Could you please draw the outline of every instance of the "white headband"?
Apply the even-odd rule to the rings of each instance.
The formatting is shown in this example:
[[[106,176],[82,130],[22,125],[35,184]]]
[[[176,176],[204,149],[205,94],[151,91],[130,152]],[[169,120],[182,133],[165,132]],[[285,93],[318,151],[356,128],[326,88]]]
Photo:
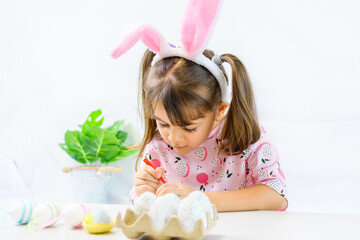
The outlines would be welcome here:
[[[154,65],[159,61],[165,58],[170,57],[181,57],[194,62],[204,67],[209,70],[211,74],[215,77],[219,84],[221,90],[222,100],[224,103],[227,99],[227,89],[228,85],[225,77],[223,73],[218,64],[219,64],[218,60],[219,58],[221,62],[221,60],[219,56],[217,60],[215,57],[213,61],[208,58],[202,54],[190,57],[180,48],[171,48],[165,53],[167,54],[157,54],[154,58],[152,62],[152,66]],[[217,61],[215,64],[214,60],[215,61]],[[217,56],[216,54],[214,57]],[[222,61],[220,64],[221,66]]]
[[[223,102],[227,102],[228,86],[225,76],[219,67],[222,61],[221,61],[220,57],[215,57],[213,61],[204,56],[202,53],[208,40],[218,12],[219,7],[220,9],[221,0],[189,0],[185,12],[183,19],[181,33],[181,48],[172,48],[158,31],[153,27],[149,25],[132,25],[127,27],[123,34],[123,39],[120,45],[116,48],[112,54],[112,58],[117,58],[126,52],[141,39],[144,44],[156,54],[152,64],[154,64],[160,60],[169,57],[182,57],[198,64],[206,68],[212,73],[219,83]]]

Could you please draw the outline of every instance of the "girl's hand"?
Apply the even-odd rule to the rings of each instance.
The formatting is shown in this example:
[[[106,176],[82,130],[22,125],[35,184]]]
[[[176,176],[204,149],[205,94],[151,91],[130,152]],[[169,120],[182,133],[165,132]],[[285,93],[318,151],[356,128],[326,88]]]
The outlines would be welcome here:
[[[177,195],[181,199],[188,196],[191,192],[195,191],[195,190],[188,186],[184,184],[178,183],[165,183],[157,189],[156,194],[157,197],[160,196],[164,195],[168,193],[173,193]]]
[[[134,180],[133,182],[136,195],[139,196],[143,193],[146,192],[151,192],[155,194],[160,185],[159,178],[163,175],[164,171],[164,168],[160,167],[156,169],[154,169],[147,165],[145,165],[137,171],[134,176]]]

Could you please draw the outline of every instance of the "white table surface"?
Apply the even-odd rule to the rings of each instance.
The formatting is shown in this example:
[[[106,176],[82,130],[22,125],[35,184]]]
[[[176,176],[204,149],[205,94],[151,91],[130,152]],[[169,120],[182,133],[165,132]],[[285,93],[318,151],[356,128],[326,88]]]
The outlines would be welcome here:
[[[205,237],[204,240],[227,239],[259,239],[263,240],[276,239],[355,239],[360,239],[358,230],[360,227],[360,215],[344,214],[308,213],[266,211],[253,211],[249,212],[239,212],[219,213],[218,222]],[[74,229],[68,226],[61,220],[53,226],[44,229],[38,232],[26,232],[26,225],[19,225],[14,222],[11,217],[0,219],[0,240],[45,239],[74,239],[78,240],[87,239],[127,239],[123,234],[120,228],[113,228],[110,233],[98,235],[90,234],[85,229]],[[94,212],[101,206],[110,213],[114,219],[119,211],[124,215],[127,205],[99,205],[89,204],[90,208]],[[150,239],[152,238],[141,237],[138,239]],[[4,210],[4,204],[0,205]]]

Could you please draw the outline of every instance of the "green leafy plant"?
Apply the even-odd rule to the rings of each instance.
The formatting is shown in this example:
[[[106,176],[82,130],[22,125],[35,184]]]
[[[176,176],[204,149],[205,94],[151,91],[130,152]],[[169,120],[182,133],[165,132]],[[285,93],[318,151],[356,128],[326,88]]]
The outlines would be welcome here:
[[[135,149],[130,149],[124,145],[128,135],[128,133],[120,129],[125,121],[123,120],[115,122],[112,126],[105,128],[101,128],[104,118],[103,116],[100,120],[97,120],[103,112],[99,109],[90,113],[84,124],[79,126],[82,131],[67,131],[65,134],[65,142],[58,145],[75,160],[80,163],[91,166],[105,165],[111,162],[117,161],[135,154],[139,150]]]

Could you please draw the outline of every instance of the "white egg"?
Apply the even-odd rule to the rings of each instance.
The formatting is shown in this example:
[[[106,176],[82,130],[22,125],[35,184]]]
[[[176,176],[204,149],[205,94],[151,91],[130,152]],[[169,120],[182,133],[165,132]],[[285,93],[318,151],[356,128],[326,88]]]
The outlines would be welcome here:
[[[34,209],[36,206],[36,202],[27,200],[19,200],[21,201],[16,201],[12,206],[11,211],[11,215],[14,221],[20,224],[26,224],[30,221],[33,214]]]
[[[204,210],[205,212],[209,212],[210,214],[211,219],[214,219],[214,213],[212,205],[209,199],[206,195],[206,194],[200,191],[194,191],[188,195],[187,198],[190,198],[193,202],[198,201],[202,202],[201,203],[201,206]]]
[[[34,219],[35,220],[37,225],[43,224],[44,223],[61,215],[61,210],[57,203],[44,202],[44,203],[39,204],[35,207],[32,219]],[[49,226],[54,224],[57,222],[54,222],[47,226]]]
[[[148,212],[150,209],[153,203],[155,202],[156,196],[154,193],[148,192],[146,192],[142,194],[135,200],[133,207],[132,205],[132,209],[135,213],[138,216],[145,212]]]
[[[64,220],[66,224],[71,226],[74,227],[80,227],[82,226],[82,222],[84,219],[86,213],[90,211],[89,210],[86,205],[77,202],[75,203],[71,203],[67,205],[64,211]]]
[[[207,228],[207,225],[206,212],[203,207],[202,204],[203,201],[196,200],[194,201],[191,197],[187,197],[183,199],[182,199],[179,206],[178,211],[178,218],[184,230],[189,232],[193,231],[194,228],[196,223],[199,219],[201,219],[204,227]]]
[[[152,223],[155,229],[158,230],[162,229],[171,215],[176,214],[180,203],[180,199],[179,198],[176,194],[170,193],[156,198],[155,202],[152,205],[149,212],[150,217],[152,221]]]

